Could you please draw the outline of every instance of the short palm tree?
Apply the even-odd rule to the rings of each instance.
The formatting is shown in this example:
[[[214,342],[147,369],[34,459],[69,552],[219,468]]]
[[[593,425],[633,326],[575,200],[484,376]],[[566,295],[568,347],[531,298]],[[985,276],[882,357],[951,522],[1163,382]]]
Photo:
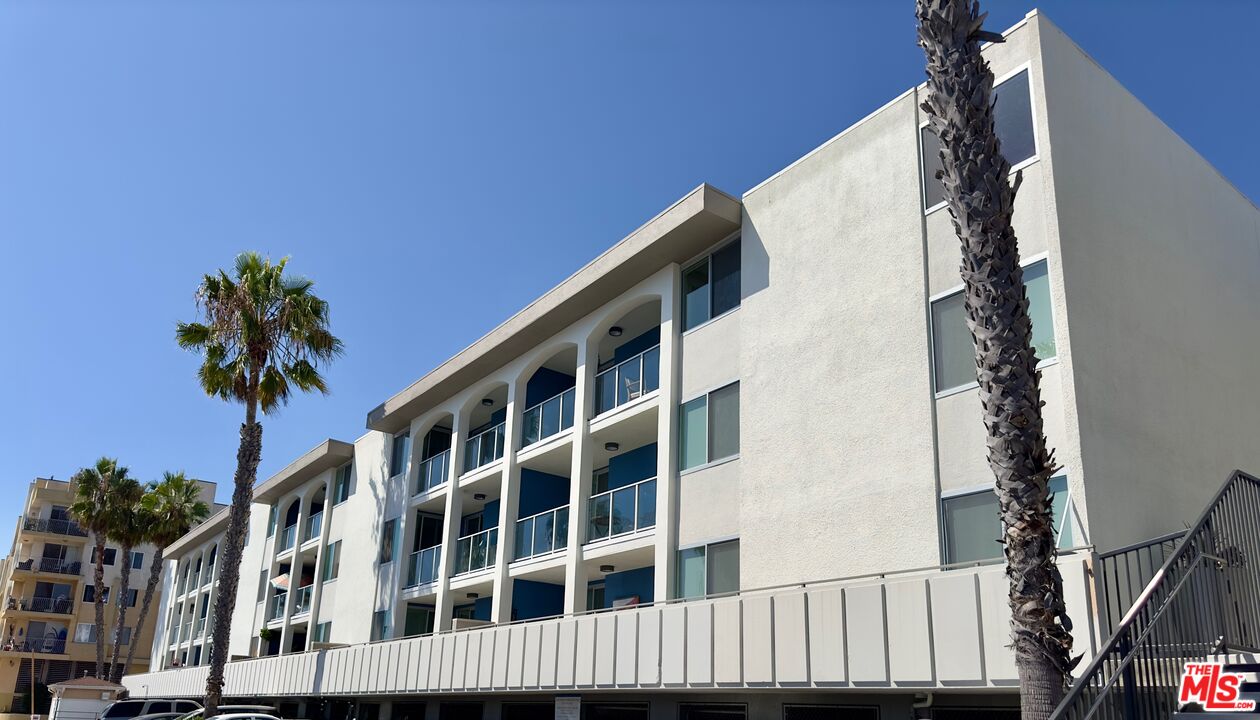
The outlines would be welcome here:
[[[203,359],[198,374],[201,387],[208,395],[245,405],[245,420],[241,427],[232,499],[222,550],[218,592],[213,613],[220,621],[214,626],[205,700],[205,717],[215,716],[221,699],[230,625],[239,583],[240,563],[261,450],[262,425],[257,421],[257,412],[269,413],[284,405],[293,390],[327,392],[327,384],[318,369],[341,353],[343,344],[329,331],[329,304],[314,294],[312,280],[284,275],[287,258],[274,264],[253,251],[237,256],[232,276],[223,271],[204,276],[196,294],[203,321],[179,324],[176,333],[179,346],[200,353]]]
[[[151,604],[161,576],[165,548],[205,520],[209,514],[209,505],[200,499],[201,489],[197,483],[186,478],[183,473],[165,472],[161,482],[150,483],[141,502],[141,515],[147,527],[145,541],[154,545],[156,549],[151,563],[149,575],[135,627],[143,627],[151,608]],[[129,647],[124,667],[129,669],[133,663],[137,643],[133,641]]]
[[[91,467],[81,469],[71,478],[75,486],[75,500],[69,511],[79,525],[92,533],[94,544],[94,594],[96,641],[96,660],[95,677],[105,680],[105,627],[104,566],[106,545],[112,517],[111,488],[120,482],[129,480],[128,469],[118,465],[116,459],[102,457]]]
[[[122,633],[126,625],[130,587],[131,557],[134,547],[145,540],[146,527],[140,504],[144,494],[144,487],[134,479],[127,477],[118,480],[110,486],[110,502],[111,509],[107,533],[110,538],[119,544],[120,577],[114,598],[117,608],[112,635],[113,646],[109,666],[109,681],[119,683],[125,668],[119,664],[121,649]],[[139,640],[138,633],[129,640],[133,647]]]
[[[946,201],[961,245],[966,321],[975,343],[979,390],[987,432],[988,463],[995,474],[1008,576],[1013,639],[1021,690],[1022,717],[1028,720],[1048,718],[1062,698],[1073,665],[1071,627],[1063,599],[1062,580],[1055,563],[1056,549],[1048,481],[1057,468],[1044,436],[1036,352],[1031,346],[1031,322],[1012,218],[1015,189],[1009,180],[1010,166],[1002,154],[994,126],[992,93],[994,77],[979,48],[982,41],[1002,42],[1002,36],[982,30],[983,17],[975,0],[917,0],[918,35],[927,59],[927,96],[923,106],[933,130],[941,142],[942,180]]]

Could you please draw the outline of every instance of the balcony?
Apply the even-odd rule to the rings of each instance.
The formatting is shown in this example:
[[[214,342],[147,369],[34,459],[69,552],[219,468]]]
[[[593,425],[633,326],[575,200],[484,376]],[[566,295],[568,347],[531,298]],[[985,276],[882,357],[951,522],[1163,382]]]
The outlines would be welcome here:
[[[27,655],[32,653],[41,654],[66,654],[66,638],[47,638],[39,640],[27,640],[23,641],[10,638],[0,646],[0,652],[9,652]]]
[[[574,415],[575,389],[571,388],[528,409],[523,413],[522,447],[527,447],[572,427]]]
[[[504,450],[505,421],[500,423],[466,440],[464,469],[465,473],[490,464],[502,458]]]
[[[187,588],[188,592],[195,592],[199,587],[200,572],[190,574]]]
[[[421,462],[414,495],[418,495],[433,490],[446,482],[448,474],[450,451],[446,450]]]
[[[518,520],[516,524],[515,547],[515,560],[521,560],[548,554],[567,548],[569,506],[564,506]]]
[[[82,562],[55,558],[28,558],[17,563],[14,567],[14,571],[70,575],[78,576],[81,572]]]
[[[271,621],[279,620],[283,619],[285,606],[287,599],[287,592],[276,594],[272,597],[267,618]]]
[[[294,600],[294,604],[290,615],[294,617],[307,614],[311,611],[313,596],[313,585],[308,585],[297,589]]]
[[[195,622],[192,637],[199,639],[204,637],[206,622],[206,617],[199,617]]]
[[[184,642],[190,639],[192,635],[192,628],[194,624],[192,620],[187,620],[182,626],[180,633],[180,642]]]
[[[87,537],[88,533],[75,522],[68,519],[56,519],[24,517],[22,527],[23,531],[38,532],[77,537]]]
[[[600,415],[659,389],[659,368],[660,352],[659,344],[596,375],[595,384],[595,416]]]
[[[322,511],[313,514],[308,518],[306,530],[303,539],[303,543],[309,542],[319,538],[322,530]]]
[[[439,579],[439,569],[441,546],[439,545],[414,552],[410,555],[408,569],[408,577],[406,587],[410,588],[435,582]]]
[[[69,615],[74,613],[74,603],[69,597],[63,596],[54,598],[37,596],[32,598],[16,599],[10,598],[6,609],[22,612],[45,613],[50,614]]]
[[[498,528],[494,527],[459,539],[457,543],[456,552],[454,559],[454,575],[460,575],[475,572],[493,566],[497,561],[497,550]]]
[[[297,524],[285,527],[281,532],[280,536],[277,540],[277,553],[283,553],[293,548],[296,539],[297,531]]]
[[[589,519],[586,542],[590,543],[655,527],[656,493],[656,481],[654,477],[636,483],[592,496],[589,501]]]

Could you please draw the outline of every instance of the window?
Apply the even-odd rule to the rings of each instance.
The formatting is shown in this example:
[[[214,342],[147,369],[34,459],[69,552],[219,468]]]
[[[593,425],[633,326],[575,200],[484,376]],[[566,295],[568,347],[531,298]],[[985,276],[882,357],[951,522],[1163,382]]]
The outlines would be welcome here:
[[[465,619],[470,620],[475,619],[475,605],[471,605],[458,606],[453,608],[453,619]]]
[[[320,643],[325,643],[330,642],[331,630],[331,621],[318,623],[315,628],[313,636],[313,642]]]
[[[141,552],[132,552],[131,559],[132,569],[138,570],[143,568],[144,554]]]
[[[257,602],[262,602],[265,600],[267,588],[268,572],[267,570],[260,571],[258,587]]]
[[[95,623],[78,623],[75,629],[74,642],[79,643],[95,643]]]
[[[606,586],[604,581],[589,583],[587,591],[587,610],[601,609],[605,607],[606,597]]]
[[[388,638],[390,631],[390,611],[386,609],[384,610],[378,610],[374,612],[371,633],[371,640],[376,641]]]
[[[783,720],[878,720],[879,716],[878,707],[863,707],[832,705],[783,705]]]
[[[95,584],[89,584],[84,586],[83,591],[83,602],[88,603],[95,603]],[[109,603],[110,587],[106,586],[103,590],[102,595],[102,602]]]
[[[128,589],[127,604],[127,608],[136,607],[138,599],[138,589],[131,588]]]
[[[157,702],[150,702],[148,706],[144,711],[145,714],[168,713],[172,712],[172,703],[163,701],[159,701]]]
[[[942,498],[943,528],[947,564],[975,562],[1000,558],[1003,554],[1002,547],[998,542],[1002,532],[997,494],[990,490]],[[1050,480],[1049,487],[1051,495],[1053,520],[1059,548],[1066,549],[1076,546],[1071,513],[1072,505],[1066,476],[1058,476]]]
[[[324,557],[322,576],[324,582],[334,580],[338,577],[339,567],[340,541],[336,541],[328,545]]]
[[[351,464],[348,463],[337,469],[334,483],[333,502],[334,505],[339,504],[347,500],[352,493],[351,480]]]
[[[679,550],[678,577],[677,592],[679,597],[690,598],[739,591],[739,540],[725,542]]]
[[[1035,130],[1032,119],[1028,72],[1025,70],[994,87],[994,123],[1003,156],[1014,166],[1031,158],[1036,154]],[[925,208],[930,209],[943,202],[942,182],[935,176],[943,169],[940,157],[940,143],[933,131],[927,125],[920,129],[920,138],[922,150],[922,180],[925,191]]]
[[[967,327],[962,290],[933,301],[931,307],[935,392],[941,393],[976,385],[976,371],[974,342]],[[1039,361],[1043,362],[1057,357],[1050,298],[1047,261],[1041,260],[1024,267],[1024,280],[1029,304],[1028,311],[1032,324],[1032,344]]]
[[[115,548],[105,548],[104,559],[103,565],[107,566],[112,566],[115,564],[117,551]],[[91,554],[91,564],[95,565],[97,561],[97,549],[94,547]]]
[[[685,403],[681,407],[680,467],[685,470],[737,455],[739,451],[739,383],[737,382]]]
[[[270,509],[268,524],[267,537],[269,538],[274,536],[277,522],[278,510],[278,506],[273,505]]]
[[[747,717],[747,709],[745,705],[737,704],[679,704],[679,720],[741,720]]]
[[[405,470],[410,448],[410,436],[409,431],[405,431],[393,437],[389,470],[392,477],[402,474]]]
[[[397,519],[392,519],[385,522],[382,531],[381,546],[379,560],[379,564],[391,563],[394,559],[395,544],[397,528]]]
[[[131,642],[132,631],[132,627],[124,627],[120,629],[119,642],[120,645],[127,645]]]
[[[740,241],[737,239],[683,271],[682,281],[684,298],[683,317],[683,330],[689,330],[740,305]]]

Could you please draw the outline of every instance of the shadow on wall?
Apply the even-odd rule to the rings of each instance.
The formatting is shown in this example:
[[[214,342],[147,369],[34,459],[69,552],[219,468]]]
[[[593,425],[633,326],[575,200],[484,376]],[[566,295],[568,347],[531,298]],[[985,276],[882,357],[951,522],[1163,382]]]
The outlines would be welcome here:
[[[741,279],[742,291],[741,302],[769,286],[770,260],[766,249],[754,222],[745,214],[744,230],[741,235]]]

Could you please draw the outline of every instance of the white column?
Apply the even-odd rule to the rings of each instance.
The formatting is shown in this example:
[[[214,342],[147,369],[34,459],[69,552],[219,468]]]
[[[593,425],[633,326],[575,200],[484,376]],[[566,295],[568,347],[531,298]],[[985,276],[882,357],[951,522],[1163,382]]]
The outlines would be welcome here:
[[[680,273],[673,267],[669,292],[661,301],[659,392],[658,396],[657,495],[654,594],[657,602],[669,599],[674,585],[677,539],[676,510],[677,506],[677,454],[678,410],[680,372],[678,335],[675,320],[681,317]]]
[[[582,545],[588,520],[590,487],[592,472],[592,448],[589,433],[589,421],[593,406],[594,370],[598,363],[597,352],[589,340],[578,346],[574,406],[574,420],[570,477],[567,551],[565,557],[565,599],[564,612],[568,614],[586,610],[587,571],[584,562]]]
[[[519,501],[520,483],[520,471],[516,458],[521,413],[525,399],[525,385],[528,379],[519,379],[509,385],[506,412],[503,465],[502,469],[498,525],[498,544],[494,575],[491,621],[497,623],[511,622],[512,593],[513,585],[507,569],[514,554],[515,526]]]
[[[306,650],[310,649],[314,641],[315,629],[318,622],[318,614],[322,594],[323,578],[323,564],[328,545],[328,537],[331,524],[331,517],[334,500],[335,483],[339,468],[333,468],[331,477],[324,484],[324,505],[321,519],[320,536],[316,552],[311,607],[308,617],[308,628],[306,642]]]
[[[454,413],[446,490],[443,542],[439,555],[439,575],[435,613],[435,630],[449,630],[452,624],[453,598],[450,588],[450,578],[454,565],[453,561],[455,548],[458,537],[462,512],[462,497],[458,484],[464,462],[464,448],[467,432],[468,413],[461,410]]]
[[[292,612],[300,578],[299,551],[302,541],[303,529],[308,519],[309,501],[304,497],[298,497],[299,511],[295,528],[295,535],[290,552],[289,563],[290,567],[289,576],[289,588],[285,596],[280,637],[279,654],[286,654],[290,652],[289,645],[291,631],[289,618]]]

